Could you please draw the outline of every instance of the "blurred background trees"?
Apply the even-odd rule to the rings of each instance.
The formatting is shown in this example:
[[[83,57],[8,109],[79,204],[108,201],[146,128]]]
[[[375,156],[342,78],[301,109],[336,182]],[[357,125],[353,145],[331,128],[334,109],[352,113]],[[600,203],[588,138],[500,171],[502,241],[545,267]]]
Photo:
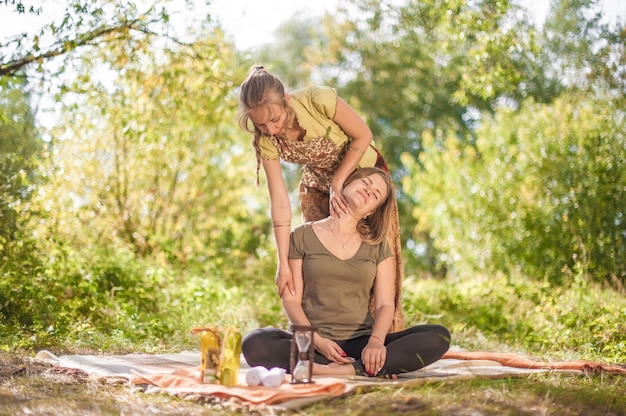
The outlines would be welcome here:
[[[545,23],[539,26],[516,2],[499,0],[341,1],[336,13],[319,18],[293,18],[278,29],[275,39],[253,51],[240,51],[224,36],[218,23],[191,0],[175,11],[164,1],[143,8],[133,3],[105,0],[72,4],[35,34],[24,33],[3,42],[0,58],[0,276],[0,331],[9,334],[16,327],[40,333],[79,332],[103,326],[159,337],[182,322],[154,319],[164,312],[178,318],[202,310],[203,315],[186,318],[185,325],[225,314],[212,308],[205,288],[222,286],[235,302],[243,302],[246,291],[273,297],[274,254],[265,185],[256,186],[255,163],[249,137],[236,126],[237,87],[251,64],[260,62],[279,74],[293,88],[319,82],[333,86],[365,117],[393,171],[401,211],[406,275],[418,277],[434,276],[458,279],[474,274],[521,274],[532,280],[565,286],[573,273],[623,289],[626,278],[626,152],[624,116],[626,108],[626,28],[622,22],[609,25],[594,1],[553,0]],[[41,14],[17,0],[0,5],[4,13]],[[189,7],[194,12],[184,25],[172,22]],[[285,175],[294,189],[299,170],[291,167]],[[268,310],[250,312],[263,323]]]
[[[0,171],[2,175],[0,185],[0,215],[2,219],[0,226],[0,250],[6,250],[9,242],[15,238],[20,228],[20,224],[28,219],[30,199],[37,183],[36,171],[42,150],[41,142],[38,138],[33,112],[29,105],[28,94],[22,89],[23,81],[18,81],[14,83],[8,83],[0,92],[0,103],[2,110],[0,124]]]
[[[513,1],[431,1],[409,2],[401,6],[364,0],[351,2],[339,19],[328,22],[328,50],[332,52],[335,76],[326,78],[365,113],[402,189],[398,197],[401,204],[408,273],[418,269],[440,275],[471,262],[475,273],[488,269],[508,272],[518,267],[534,278],[561,282],[563,267],[572,270],[579,267],[601,279],[621,285],[626,277],[623,264],[626,227],[623,221],[624,175],[623,124],[624,106],[624,25],[608,26],[594,1],[552,1],[545,25],[537,27],[530,16]],[[524,209],[506,195],[519,193],[522,179],[536,176],[531,192],[552,194],[554,209],[533,197]],[[476,240],[489,240],[492,227],[502,230],[485,251]],[[488,197],[475,189],[494,180]],[[496,156],[490,152],[498,142],[508,143]],[[513,155],[519,155],[525,165],[514,165]],[[327,66],[329,61],[322,52],[316,57]],[[460,187],[465,180],[471,180],[475,187]],[[474,167],[468,171],[457,170],[466,165]]]

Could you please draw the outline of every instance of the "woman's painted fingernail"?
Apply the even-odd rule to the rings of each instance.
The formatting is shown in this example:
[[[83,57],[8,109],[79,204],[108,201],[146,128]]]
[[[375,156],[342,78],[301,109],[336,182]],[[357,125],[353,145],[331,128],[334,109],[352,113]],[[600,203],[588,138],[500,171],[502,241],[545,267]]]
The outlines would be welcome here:
[[[341,352],[341,356],[344,357],[346,357],[347,354],[345,352]]]

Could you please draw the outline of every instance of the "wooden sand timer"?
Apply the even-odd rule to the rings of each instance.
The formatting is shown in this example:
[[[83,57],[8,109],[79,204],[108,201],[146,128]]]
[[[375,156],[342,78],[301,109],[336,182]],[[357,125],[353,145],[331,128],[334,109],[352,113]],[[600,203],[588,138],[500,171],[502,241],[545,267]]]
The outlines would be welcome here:
[[[294,325],[291,328],[293,336],[291,343],[290,363],[291,377],[291,384],[313,383],[312,376],[314,357],[314,350],[313,339],[316,328],[312,326]]]

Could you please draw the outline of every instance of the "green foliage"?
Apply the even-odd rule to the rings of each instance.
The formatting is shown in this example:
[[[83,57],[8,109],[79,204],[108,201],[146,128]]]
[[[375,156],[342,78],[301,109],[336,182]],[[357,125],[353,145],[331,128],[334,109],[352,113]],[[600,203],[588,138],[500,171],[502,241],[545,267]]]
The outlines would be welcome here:
[[[216,274],[198,274],[160,265],[152,260],[137,259],[131,251],[118,249],[110,253],[102,249],[73,250],[56,242],[45,248],[13,244],[12,258],[21,258],[21,262],[3,263],[0,267],[0,315],[1,319],[0,332],[5,346],[37,349],[45,347],[83,349],[106,351],[127,351],[139,348],[150,351],[177,348],[197,348],[197,339],[188,332],[195,326],[211,324],[220,326],[237,325],[244,331],[267,325],[286,325],[273,281],[265,276],[248,275],[248,271],[240,269],[240,273],[248,276],[248,280],[237,280],[231,276]]]
[[[493,112],[503,100],[517,104],[532,96],[539,102],[549,101],[560,92],[560,79],[548,77],[542,66],[541,45],[531,21],[513,1],[448,1],[434,0],[393,3],[364,0],[353,0],[343,13],[327,22],[327,52],[318,54],[319,62],[328,83],[338,86],[342,95],[366,116],[378,145],[389,164],[397,182],[416,166],[406,166],[401,157],[405,151],[416,157],[423,149],[422,137],[426,131],[432,131],[434,141],[446,141],[445,131],[451,131],[458,140],[472,143],[475,139],[475,127],[479,122],[480,111]],[[416,225],[411,216],[412,207],[421,202],[399,189],[398,198],[400,213],[405,222],[402,238],[408,244],[403,256],[408,270],[418,268],[439,274],[438,265],[433,260],[436,250],[427,234],[415,232]]]
[[[37,185],[36,172],[38,161],[42,148],[34,123],[34,118],[29,105],[29,96],[23,90],[23,82],[12,85],[0,86],[0,255],[4,254],[7,245],[17,232],[21,222],[26,221],[29,215],[28,209],[30,197]]]
[[[553,1],[545,24],[541,29],[532,26],[533,19],[513,1],[411,1],[392,4],[366,0],[354,0],[346,3],[334,16],[325,16],[323,33],[311,29],[306,22],[284,25],[276,35],[276,42],[263,53],[272,59],[276,68],[282,68],[302,83],[302,68],[307,74],[310,63],[315,63],[313,74],[324,82],[338,87],[340,94],[365,115],[377,142],[390,166],[397,182],[421,168],[419,155],[424,149],[423,136],[443,147],[449,139],[472,144],[477,140],[477,127],[503,105],[518,109],[527,101],[548,104],[570,89],[605,97],[608,91],[616,97],[624,97],[624,31],[604,24],[594,1]],[[440,246],[446,245],[413,217],[414,207],[423,203],[416,196],[420,191],[398,191],[399,208],[404,225],[402,239],[407,242],[404,258],[407,270],[425,269],[432,274],[443,274],[453,260],[442,262],[438,260]],[[419,163],[404,162],[403,153],[413,156]],[[297,57],[295,61],[283,57],[284,51],[289,57]],[[289,71],[290,66],[296,66],[298,70]]]
[[[596,9],[596,1],[582,0],[556,0],[551,3],[543,30],[544,34],[543,39],[545,47],[544,56],[546,61],[543,67],[555,77],[560,77],[563,83],[574,88],[583,88],[587,86],[592,78],[587,75],[592,68],[603,67],[611,61],[598,52],[599,47],[607,47],[614,43],[613,35],[607,25],[602,22],[602,13]]]
[[[562,286],[555,288],[547,282],[538,282],[518,276],[493,275],[488,277],[467,277],[454,281],[428,280],[410,281],[405,284],[404,303],[408,323],[433,322],[442,323],[452,330],[453,344],[467,349],[508,351],[513,349],[535,356],[543,356],[558,360],[588,359],[614,363],[626,362],[626,300],[614,291],[588,281],[585,275],[569,275]]]
[[[549,86],[553,81],[545,79],[542,68],[536,63],[539,52],[535,29],[516,4],[508,1],[447,1],[435,0],[402,2],[393,5],[369,0],[353,0],[354,8],[348,8],[328,29],[332,54],[340,68],[329,81],[340,85],[345,95],[365,112],[385,154],[393,167],[402,167],[400,156],[405,150],[417,154],[421,149],[422,133],[427,130],[453,130],[459,138],[471,141],[478,111],[490,111],[496,108],[498,101],[504,98],[518,102],[530,96],[544,102],[554,97],[548,93],[557,89]]]
[[[134,338],[162,335],[163,329],[154,317],[160,310],[163,280],[153,268],[134,260],[133,253],[126,251],[118,251],[114,253],[98,252],[83,252],[55,244],[44,247],[36,247],[31,243],[30,256],[12,264],[4,263],[0,270],[3,278],[0,283],[0,313],[7,327],[26,335],[21,341],[34,348],[58,343],[61,339],[81,337],[85,334],[96,332],[107,334],[117,332],[134,334]],[[14,244],[16,250],[26,244]]]
[[[161,257],[165,262],[176,262],[217,272],[230,263],[238,264],[263,255],[269,244],[266,240],[269,220],[258,215],[264,204],[256,200],[253,152],[234,122],[236,104],[231,89],[238,74],[228,66],[232,52],[217,33],[208,33],[204,39],[175,53],[145,45],[139,49],[125,43],[110,43],[108,49],[84,57],[85,71],[108,68],[114,80],[82,77],[64,91],[64,120],[51,134],[56,146],[48,167],[51,183],[41,191],[42,203],[59,207],[62,212],[45,225],[51,234],[62,236],[73,244],[104,244],[130,246],[140,255]]]
[[[227,277],[219,274],[206,275],[186,274],[183,282],[174,282],[167,288],[168,310],[162,314],[162,318],[172,330],[168,342],[185,346],[187,348],[197,348],[198,339],[189,335],[189,330],[196,326],[215,325],[220,326],[237,325],[243,333],[256,328],[269,325],[286,327],[286,320],[283,315],[279,297],[275,294],[275,285],[271,279],[258,280],[253,277],[248,281],[235,282]]]
[[[587,78],[591,81],[591,91],[598,89],[610,91],[616,97],[621,97],[622,101],[626,95],[626,73],[623,69],[626,65],[626,27],[622,26],[621,30],[611,32],[608,36],[608,41],[599,49],[595,63],[589,70],[590,72]]]
[[[24,4],[21,0],[5,0],[4,2],[5,6],[9,6],[9,5],[14,7],[14,11],[19,14],[29,13],[30,14],[37,15],[41,13],[41,8],[37,8],[33,5],[28,5]]]
[[[409,244],[407,271],[418,265],[440,275],[453,270],[459,281],[407,280],[405,302],[408,323],[441,322],[452,328],[455,341],[465,347],[524,350],[558,357],[624,361],[626,308],[621,297],[591,281],[623,284],[625,278],[624,179],[624,30],[609,31],[582,1],[555,1],[544,31],[534,29],[512,1],[412,1],[395,4],[355,0],[335,16],[325,16],[326,33],[308,19],[282,26],[277,53],[259,55],[294,85],[321,80],[335,86],[367,119],[402,188],[399,198],[405,239]],[[71,4],[60,22],[48,22],[37,38],[23,34],[10,42],[16,48],[0,68],[10,75],[62,53],[67,59],[59,65],[58,124],[48,133],[50,153],[41,153],[24,85],[17,85],[17,78],[2,77],[0,143],[2,147],[0,248],[0,336],[2,349],[45,347],[115,351],[196,348],[198,340],[188,332],[196,324],[239,325],[243,331],[263,325],[287,326],[272,278],[276,268],[265,192],[254,186],[254,159],[248,136],[235,126],[236,88],[247,66],[217,30],[202,28],[188,44],[153,36],[157,28],[168,29],[170,11],[161,2],[141,12],[135,3],[101,1]],[[495,276],[489,279],[466,278],[474,274]],[[18,12],[22,2],[9,2]],[[519,111],[501,108],[504,102]],[[48,181],[38,184],[36,173]]]
[[[296,13],[278,28],[275,32],[273,41],[264,44],[256,49],[249,52],[253,60],[250,64],[255,63],[261,63],[268,66],[269,69],[277,74],[290,90],[311,84],[311,77],[314,67],[308,56],[311,50],[315,47],[317,40],[322,36],[319,21],[313,18],[302,18]]]
[[[259,325],[276,322],[278,304],[262,311],[256,299],[276,298],[272,277],[274,270],[270,223],[264,212],[268,203],[256,198],[253,151],[234,122],[235,100],[231,87],[242,76],[228,65],[236,59],[218,31],[198,35],[202,40],[189,45],[179,45],[175,51],[153,44],[110,38],[106,48],[94,49],[82,56],[81,73],[59,93],[61,114],[58,125],[49,132],[51,150],[43,161],[42,171],[49,181],[37,187],[31,202],[19,213],[23,226],[6,247],[0,282],[0,333],[8,346],[34,348],[48,346],[116,350],[130,350],[141,344],[145,349],[197,345],[189,332],[192,326],[211,324]],[[14,188],[12,194],[25,194],[25,190]]]
[[[594,101],[575,95],[558,100],[551,106],[528,103],[519,113],[501,109],[493,120],[485,120],[475,147],[463,147],[453,136],[448,140],[447,147],[440,147],[431,139],[426,139],[427,146],[420,159],[425,169],[403,180],[403,189],[421,203],[413,212],[424,231],[429,232],[441,252],[440,261],[447,266],[466,271],[488,270],[509,273],[519,268],[525,274],[540,280],[545,278],[554,283],[561,283],[562,270],[579,270],[599,281],[621,284],[626,280],[626,224],[625,220],[626,192],[622,184],[626,182],[626,145],[624,121],[616,102]],[[407,153],[403,158],[408,167],[416,163]]]
[[[26,278],[39,275],[42,269],[42,262],[37,253],[37,249],[32,241],[19,239],[17,234],[12,240],[4,245],[2,261],[0,265],[0,313],[4,322],[11,322],[18,325],[31,325],[34,320],[31,314],[33,310],[28,308],[31,302],[39,299],[39,290],[32,292],[22,283]]]
[[[65,57],[67,62],[76,49],[116,39],[124,39],[129,42],[133,41],[132,33],[136,38],[153,34],[160,29],[166,34],[170,12],[166,6],[166,2],[152,2],[150,6],[144,9],[133,2],[110,0],[98,0],[94,1],[77,1],[67,4],[62,11],[60,5],[42,2],[39,7],[31,6],[27,9],[22,1],[10,1],[15,7],[13,15],[19,21],[23,14],[40,15],[63,16],[55,21],[47,21],[37,30],[33,30],[31,21],[27,25],[29,30],[15,36],[4,44],[6,54],[0,55],[0,76],[13,77],[23,73],[29,66],[37,64],[40,72],[44,72],[44,63],[56,57]]]

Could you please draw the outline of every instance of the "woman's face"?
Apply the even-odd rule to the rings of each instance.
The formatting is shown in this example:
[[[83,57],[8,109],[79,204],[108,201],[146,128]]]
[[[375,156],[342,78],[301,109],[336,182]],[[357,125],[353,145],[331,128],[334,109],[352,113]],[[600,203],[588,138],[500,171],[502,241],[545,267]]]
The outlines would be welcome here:
[[[359,216],[368,215],[375,211],[385,200],[388,194],[387,184],[380,174],[375,173],[353,181],[344,187],[343,192],[344,196],[348,201],[352,210]]]
[[[277,104],[268,104],[249,111],[248,115],[250,119],[254,124],[262,133],[270,135],[279,135],[285,131],[285,125],[288,113],[285,108]]]

